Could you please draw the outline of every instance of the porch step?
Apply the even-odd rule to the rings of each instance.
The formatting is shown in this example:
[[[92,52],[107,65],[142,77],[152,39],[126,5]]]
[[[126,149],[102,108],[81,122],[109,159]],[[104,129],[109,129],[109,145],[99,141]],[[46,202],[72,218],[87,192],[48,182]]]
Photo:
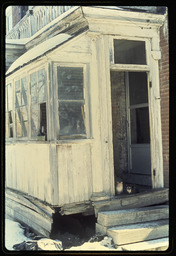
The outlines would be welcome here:
[[[162,189],[156,189],[149,192],[144,192],[136,194],[128,195],[118,195],[118,197],[115,197],[108,200],[103,200],[97,201],[93,200],[92,203],[94,207],[95,212],[95,216],[97,217],[99,212],[113,210],[121,210],[134,208],[138,208],[145,207],[153,205],[163,204],[169,201],[169,190],[168,188],[164,188]]]
[[[147,241],[149,240],[161,238],[168,237],[169,229],[168,220],[158,220],[160,221],[147,222],[135,224],[125,225],[112,227],[107,230],[107,234],[112,237],[115,244],[118,245],[130,244],[134,243]]]
[[[169,206],[167,205],[159,205],[161,206],[157,206],[138,208],[134,209],[122,210],[109,211],[99,212],[97,221],[98,223],[106,228],[121,225],[128,224],[132,224],[150,221],[165,219],[169,218]]]
[[[168,249],[169,245],[169,238],[167,237],[159,239],[158,239],[146,241],[144,242],[134,243],[120,246],[120,249],[123,251],[166,251]]]

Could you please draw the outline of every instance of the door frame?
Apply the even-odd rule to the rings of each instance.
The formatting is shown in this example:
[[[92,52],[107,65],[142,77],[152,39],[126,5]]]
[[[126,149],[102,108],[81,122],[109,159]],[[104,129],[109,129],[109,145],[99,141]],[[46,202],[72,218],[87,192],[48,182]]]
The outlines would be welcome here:
[[[124,72],[125,74],[126,100],[127,121],[127,141],[128,159],[128,173],[131,177],[134,176],[135,176],[134,180],[137,180],[137,175],[139,175],[139,179],[141,175],[144,175],[146,182],[143,181],[141,185],[151,186],[152,184],[152,180],[149,179],[152,179],[151,166],[150,169],[150,178],[148,174],[138,173],[134,173],[130,171],[132,168],[132,152],[131,133],[131,123],[130,110],[136,108],[136,106],[141,107],[148,107],[149,110],[149,99],[147,103],[143,103],[135,105],[133,105],[130,109],[130,103],[129,98],[130,100],[129,87],[130,87],[129,80],[129,70],[128,72]],[[148,93],[148,73],[146,72],[141,72],[146,74],[147,84],[147,95]],[[141,144],[136,144],[132,146],[135,147],[141,147]],[[151,140],[148,144],[147,142],[148,147],[151,149]],[[151,150],[150,151],[150,162],[151,160]],[[135,71],[135,73],[140,73],[136,71]],[[149,132],[150,130],[150,124],[149,126]],[[147,143],[142,143],[145,144]],[[149,116],[148,117],[149,119]]]
[[[162,139],[161,120],[161,116],[160,93],[159,68],[159,60],[161,56],[159,41],[159,35],[158,35],[151,38],[141,38],[137,37],[136,41],[137,40],[145,41],[146,50],[146,54],[147,64],[145,65],[121,64],[114,64],[114,48],[113,39],[122,39],[122,37],[123,36],[110,36],[109,40],[110,62],[110,68],[109,73],[112,69],[112,71],[122,71],[126,72],[130,71],[143,72],[147,72],[148,82],[148,98],[149,114],[150,136],[150,141],[151,163],[151,169],[152,189],[161,188],[165,187],[164,186],[163,160],[162,147]],[[134,37],[125,36],[123,39],[130,40],[134,40]]]

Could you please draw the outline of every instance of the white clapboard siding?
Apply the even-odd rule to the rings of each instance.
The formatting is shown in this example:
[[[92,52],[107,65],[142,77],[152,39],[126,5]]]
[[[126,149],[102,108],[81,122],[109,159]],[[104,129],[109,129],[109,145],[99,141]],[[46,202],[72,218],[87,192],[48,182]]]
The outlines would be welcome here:
[[[89,199],[92,193],[92,181],[91,158],[91,149],[89,144],[72,144],[68,145],[57,145],[58,157],[58,176],[59,198],[59,205],[68,203],[84,201]]]
[[[14,145],[7,145],[6,156],[6,186],[29,194],[30,195],[47,202],[51,204],[51,186],[52,186],[50,177],[49,154],[49,149],[48,144],[26,144],[21,143]]]

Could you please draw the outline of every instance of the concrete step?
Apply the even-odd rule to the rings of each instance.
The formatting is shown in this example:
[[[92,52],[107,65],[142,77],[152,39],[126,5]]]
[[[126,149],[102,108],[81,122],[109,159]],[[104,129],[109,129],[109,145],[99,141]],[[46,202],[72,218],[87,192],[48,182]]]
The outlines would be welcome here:
[[[120,246],[119,249],[121,249],[123,251],[166,251],[168,249],[169,245],[169,238],[167,237],[159,239],[158,239],[146,241],[144,242],[134,243]]]
[[[142,242],[150,240],[155,239],[166,237],[169,235],[169,230],[168,219],[164,220],[161,220],[157,221],[140,223],[136,224],[125,225],[112,227],[107,230],[107,234],[112,237],[113,240],[116,245],[121,245],[133,243]]]
[[[123,210],[119,210],[109,211],[99,212],[98,214],[97,223],[105,227],[111,227],[121,225],[140,223],[142,222],[151,221],[170,218],[169,217],[169,206],[167,205],[159,205],[161,206],[146,207],[133,209]]]

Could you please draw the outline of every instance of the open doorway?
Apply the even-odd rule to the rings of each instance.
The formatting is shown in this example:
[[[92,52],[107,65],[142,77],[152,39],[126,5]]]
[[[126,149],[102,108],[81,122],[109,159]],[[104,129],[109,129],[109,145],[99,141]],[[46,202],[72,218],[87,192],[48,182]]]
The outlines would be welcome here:
[[[111,71],[111,88],[112,110],[113,145],[114,157],[114,166],[116,182],[123,181],[123,190],[125,193],[127,187],[131,186],[131,193],[141,192],[152,188],[151,171],[150,135],[149,115],[148,104],[148,89],[147,72],[127,72]]]

